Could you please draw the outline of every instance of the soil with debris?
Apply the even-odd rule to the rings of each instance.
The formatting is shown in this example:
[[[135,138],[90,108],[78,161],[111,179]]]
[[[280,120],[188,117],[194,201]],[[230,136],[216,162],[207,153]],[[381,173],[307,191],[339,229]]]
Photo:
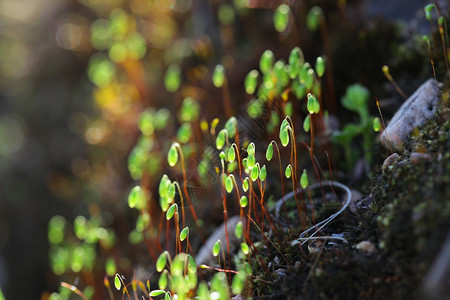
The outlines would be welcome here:
[[[450,250],[450,197],[450,124],[449,91],[445,90],[441,95],[441,105],[434,117],[421,127],[414,131],[410,141],[398,156],[372,176],[368,194],[352,204],[352,209],[349,209],[326,229],[326,234],[343,232],[349,244],[329,241],[320,243],[314,241],[302,246],[292,246],[288,238],[298,236],[298,232],[291,230],[283,234],[279,248],[268,242],[262,243],[259,252],[267,267],[267,271],[256,259],[254,265],[254,274],[259,274],[251,288],[254,299],[447,299],[450,294]]]

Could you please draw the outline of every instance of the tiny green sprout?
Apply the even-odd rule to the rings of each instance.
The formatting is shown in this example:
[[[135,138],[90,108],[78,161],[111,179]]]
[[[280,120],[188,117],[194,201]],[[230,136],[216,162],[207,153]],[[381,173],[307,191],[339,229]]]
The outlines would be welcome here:
[[[294,47],[291,51],[289,58],[289,65],[290,67],[289,74],[292,80],[293,79],[298,75],[301,68],[304,63],[304,56],[302,50],[298,47]]]
[[[154,290],[149,293],[149,295],[152,297],[154,297],[167,293],[163,290]]]
[[[388,75],[390,71],[389,66],[385,65],[384,65],[382,67],[382,72],[386,75]]]
[[[158,281],[158,287],[162,290],[166,289],[168,282],[168,278],[167,274],[168,274],[167,270],[164,270],[160,276],[159,280]]]
[[[179,144],[177,143],[173,143],[169,150],[168,154],[167,159],[168,162],[171,167],[175,166],[178,160],[178,156],[177,147],[179,147]]]
[[[215,68],[212,79],[214,86],[218,88],[222,87],[223,83],[224,85],[225,77],[225,71],[224,67],[220,64],[218,64]]]
[[[170,220],[176,212],[177,214],[178,212],[178,205],[175,203],[171,205],[167,211],[166,216],[166,220]]]
[[[177,91],[180,85],[181,81],[181,69],[178,65],[174,64],[173,64],[168,67],[168,68],[165,74],[164,82],[166,88],[169,92],[173,92]]]
[[[373,129],[375,132],[379,132],[381,128],[381,123],[380,118],[376,117],[373,120]]]
[[[242,252],[246,255],[249,254],[250,251],[249,248],[248,244],[244,242],[245,243],[241,243],[241,248]]]
[[[249,178],[247,177],[243,180],[242,184],[242,188],[244,192],[247,192],[249,188]]]
[[[273,140],[268,146],[266,152],[266,157],[267,161],[271,161],[271,160],[273,157],[273,144],[272,146]]]
[[[172,183],[168,186],[167,193],[167,198],[171,203],[174,200],[176,192],[175,182],[173,183]]]
[[[128,204],[130,208],[134,208],[135,207],[139,209],[143,207],[144,205],[144,195],[143,191],[140,186],[137,186],[133,187],[129,194],[128,199]]]
[[[219,158],[222,160],[225,160],[226,156],[225,152],[223,151],[222,150],[219,154]]]
[[[158,272],[162,272],[166,265],[168,252],[167,251],[163,251],[165,252],[161,253],[157,260],[156,265],[156,269]]]
[[[212,251],[213,256],[216,257],[219,255],[221,246],[221,241],[222,240],[218,239],[213,246]]]
[[[299,79],[300,83],[305,84],[308,76],[308,72],[311,68],[311,64],[310,66],[309,62],[305,62],[301,67],[299,71]]]
[[[233,146],[229,148],[228,155],[228,161],[232,163],[233,162],[235,161],[236,156],[235,151]]]
[[[189,142],[192,136],[192,128],[191,124],[186,122],[187,123],[183,123],[179,128],[177,132],[177,138],[180,142],[184,144]]]
[[[167,196],[167,192],[170,184],[171,183],[168,176],[165,173],[160,180],[159,189],[159,193],[160,197],[165,197]]]
[[[247,151],[249,155],[251,155],[255,154],[255,145],[252,141],[247,147]]]
[[[259,172],[259,177],[261,181],[264,181],[266,179],[267,175],[266,167],[264,164],[263,166]]]
[[[252,171],[251,169],[250,177],[252,181],[256,181],[258,179],[259,173],[259,163],[256,163],[254,167],[253,165]]]
[[[240,201],[240,205],[243,209],[244,208],[248,205],[248,199],[244,194],[243,196],[241,196]]]
[[[222,129],[218,134],[216,138],[216,147],[219,151],[220,150],[224,147],[226,140],[227,142],[228,136],[228,131],[226,129]]]
[[[293,107],[292,102],[288,102],[288,104],[287,102],[284,108],[284,112],[285,116],[292,116],[293,112]]]
[[[275,59],[273,52],[271,50],[267,50],[261,55],[260,62],[260,69],[263,74],[267,73],[271,70],[274,63]]]
[[[233,178],[231,173],[226,179],[225,186],[227,192],[230,193],[233,191]]]
[[[282,4],[276,9],[273,20],[275,29],[279,32],[283,32],[286,28],[288,26],[289,20],[290,9],[288,5],[284,4]]]
[[[322,77],[325,71],[325,60],[322,56],[318,56],[316,60],[316,64],[315,67],[317,75],[319,78]]]
[[[304,98],[306,94],[307,90],[305,85],[303,84],[298,84],[295,89],[295,95],[298,100],[300,100]]]
[[[253,154],[249,154],[247,158],[247,166],[249,169],[254,167],[256,163],[255,155]]]
[[[302,175],[301,174],[300,184],[303,189],[307,188],[309,184],[308,182],[308,178],[307,174],[306,169],[304,169]]]
[[[313,88],[315,81],[316,77],[315,75],[315,71],[311,68],[307,70],[305,81],[305,87],[309,90],[311,90]]]
[[[286,167],[285,172],[285,176],[286,178],[290,178],[292,174],[292,168],[290,164]]]
[[[247,94],[252,94],[255,92],[257,85],[259,74],[257,70],[251,70],[247,75],[244,82],[245,90]]]
[[[181,231],[180,236],[180,241],[184,241],[189,235],[189,227],[186,227]]]
[[[438,24],[441,28],[444,24],[444,16],[439,16],[438,20]]]
[[[323,18],[323,12],[321,8],[317,6],[313,6],[308,13],[307,18],[307,26],[310,31],[316,31],[318,28],[322,18]]]
[[[289,143],[289,132],[290,126],[286,126],[280,134],[280,139],[281,143],[285,148]]]
[[[426,5],[424,8],[425,15],[427,20],[430,21],[431,21],[431,11],[436,7],[435,4],[431,4],[433,3]]]
[[[239,239],[243,238],[242,237],[243,231],[243,226],[241,221],[240,221],[236,224],[235,229],[235,236]],[[242,200],[242,197],[241,198]]]
[[[307,98],[308,98],[307,103],[307,109],[309,113],[310,114],[314,114],[316,109],[316,103],[317,101],[315,97],[310,93],[308,93]]]
[[[305,132],[309,132],[311,124],[310,119],[310,115],[307,115],[307,116],[304,121],[303,124],[303,128]]]
[[[232,291],[233,293],[237,295],[242,293],[243,290],[245,285],[245,279],[246,277],[244,273],[242,272],[240,272],[234,276],[232,282],[232,287],[231,285]]]
[[[114,276],[114,275],[116,272],[116,266],[115,262],[113,258],[109,257],[106,261],[105,266],[106,274],[107,272],[108,276]]]
[[[122,289],[121,288],[121,284],[120,275],[117,273],[116,273],[114,281],[115,288],[118,290]]]
[[[186,97],[183,101],[180,109],[180,113],[179,117],[182,122],[190,122],[197,121],[199,117],[200,111],[200,106],[198,102],[191,97]]]
[[[233,116],[229,118],[225,124],[224,127],[227,131],[228,134],[230,138],[233,138],[235,136],[237,128],[237,119]]]

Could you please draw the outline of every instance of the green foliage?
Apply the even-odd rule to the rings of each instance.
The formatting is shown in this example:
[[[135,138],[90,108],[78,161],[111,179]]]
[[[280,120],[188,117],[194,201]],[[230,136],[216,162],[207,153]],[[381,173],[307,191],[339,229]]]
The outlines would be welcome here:
[[[284,4],[282,4],[277,8],[275,12],[273,22],[274,20],[274,25],[275,29],[279,32],[283,32],[287,27],[289,23],[289,19],[290,9],[288,5]]]
[[[215,68],[212,79],[214,86],[218,88],[222,87],[223,83],[224,85],[225,77],[225,70],[223,66],[219,64]]]
[[[166,71],[164,83],[166,88],[169,92],[173,92],[177,91],[181,83],[181,68],[176,64],[170,64]]]
[[[306,22],[307,26],[310,31],[316,31],[318,28],[323,17],[323,12],[321,8],[317,6],[315,6],[311,8],[308,13]]]

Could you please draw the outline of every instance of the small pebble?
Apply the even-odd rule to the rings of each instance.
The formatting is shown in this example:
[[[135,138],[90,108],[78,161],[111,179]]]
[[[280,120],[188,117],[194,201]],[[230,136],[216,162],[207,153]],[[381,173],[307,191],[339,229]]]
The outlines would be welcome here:
[[[421,164],[423,162],[427,162],[431,160],[432,159],[431,155],[430,155],[426,153],[413,152],[410,156],[410,160],[412,164],[417,165]]]
[[[380,139],[385,148],[392,151],[402,151],[405,144],[409,139],[414,129],[424,124],[426,121],[434,116],[439,100],[440,85],[435,79],[429,79],[418,88],[413,95],[408,98],[402,105],[391,120],[381,136]]]
[[[375,252],[376,248],[374,244],[369,241],[362,241],[356,245],[356,249],[360,250],[364,252],[369,255],[373,254]]]
[[[383,163],[382,168],[383,173],[387,171],[389,167],[393,165],[394,163],[400,159],[400,155],[396,153],[392,153],[388,158],[387,157]]]

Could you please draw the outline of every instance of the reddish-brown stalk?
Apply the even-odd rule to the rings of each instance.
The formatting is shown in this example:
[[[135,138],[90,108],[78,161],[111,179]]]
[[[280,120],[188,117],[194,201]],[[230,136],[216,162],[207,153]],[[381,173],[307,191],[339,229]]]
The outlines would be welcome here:
[[[283,178],[282,165],[280,151],[278,146],[276,142],[274,141],[270,142],[273,143],[275,145],[277,152],[279,164],[280,176],[281,185],[282,199],[283,206],[287,219],[287,223],[289,229],[290,227],[289,216],[288,216],[285,204],[284,195],[284,189]]]

